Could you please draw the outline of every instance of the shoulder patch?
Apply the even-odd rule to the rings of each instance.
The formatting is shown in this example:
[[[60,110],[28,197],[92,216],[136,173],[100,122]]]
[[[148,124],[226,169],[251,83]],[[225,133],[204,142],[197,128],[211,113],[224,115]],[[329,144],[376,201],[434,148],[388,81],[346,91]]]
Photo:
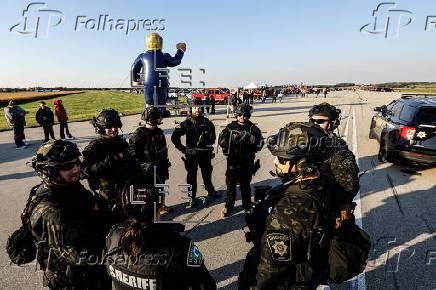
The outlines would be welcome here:
[[[187,266],[190,267],[200,267],[203,263],[203,258],[201,253],[198,247],[191,241],[190,244],[187,257]]]
[[[287,261],[291,261],[292,256],[291,253],[291,236],[283,231],[268,231],[267,233],[266,240],[271,254],[271,258],[275,261],[285,262]]]

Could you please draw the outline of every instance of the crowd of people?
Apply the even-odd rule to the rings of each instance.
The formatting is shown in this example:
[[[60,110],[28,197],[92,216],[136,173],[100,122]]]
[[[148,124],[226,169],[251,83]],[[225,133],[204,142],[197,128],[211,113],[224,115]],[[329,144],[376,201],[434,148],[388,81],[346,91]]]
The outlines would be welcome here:
[[[54,100],[53,104],[55,105],[55,113],[47,106],[45,101],[40,101],[39,104],[40,108],[36,112],[35,118],[38,124],[43,128],[44,136],[43,142],[47,142],[51,139],[55,140],[55,136],[53,128],[54,122],[54,115],[56,115],[60,128],[60,139],[65,139],[65,132],[69,139],[74,138],[69,131],[68,126],[68,116],[61,100]],[[18,106],[16,100],[10,100],[8,105],[4,110],[6,119],[11,127],[13,128],[15,145],[17,150],[21,150],[26,148],[27,144],[25,139],[24,128],[26,124],[26,116],[29,112]]]
[[[10,259],[19,265],[36,259],[44,272],[44,285],[52,289],[114,289],[216,289],[216,282],[207,269],[200,249],[188,238],[182,235],[185,226],[178,224],[158,223],[162,215],[174,210],[165,205],[165,194],[155,186],[173,178],[168,172],[171,165],[165,135],[159,127],[164,120],[159,108],[149,107],[140,115],[145,125],[138,128],[128,141],[118,134],[123,125],[118,112],[112,109],[99,112],[91,121],[98,137],[92,141],[80,152],[76,144],[65,140],[46,140],[32,159],[32,166],[41,178],[41,183],[32,188],[22,216],[23,226],[9,238],[7,248]],[[342,139],[332,132],[339,124],[340,110],[326,103],[315,106],[309,111],[309,120],[289,123],[264,141],[260,128],[250,121],[254,109],[250,104],[232,101],[234,119],[218,135],[214,125],[204,114],[204,102],[197,100],[192,106],[190,115],[174,129],[170,140],[181,153],[186,171],[186,182],[189,186],[189,208],[198,208],[197,187],[197,171],[200,167],[208,199],[220,198],[212,182],[212,160],[215,156],[213,146],[217,142],[227,160],[225,201],[221,213],[223,219],[235,214],[236,187],[239,183],[244,212],[251,235],[252,248],[248,254],[238,280],[238,289],[314,289],[321,283],[342,282],[364,271],[369,240],[360,237],[360,244],[351,249],[353,260],[344,260],[344,254],[331,258],[331,243],[322,243],[337,238],[337,231],[347,231],[362,235],[355,227],[353,217],[353,198],[359,190],[358,168],[353,154]],[[282,181],[281,186],[258,193],[253,203],[251,179],[262,166],[255,157],[265,144],[274,157],[275,173]],[[54,139],[52,127],[54,115],[42,101],[37,115],[47,137]],[[13,103],[9,105],[23,118],[26,112],[18,108]],[[81,178],[86,178],[91,192],[82,185]],[[23,252],[23,245],[36,247],[33,252],[27,249]],[[341,266],[345,263],[353,265],[346,271]],[[334,268],[337,257],[341,258],[338,268]],[[356,251],[363,257],[356,262]],[[99,263],[92,263],[95,257],[99,257]]]

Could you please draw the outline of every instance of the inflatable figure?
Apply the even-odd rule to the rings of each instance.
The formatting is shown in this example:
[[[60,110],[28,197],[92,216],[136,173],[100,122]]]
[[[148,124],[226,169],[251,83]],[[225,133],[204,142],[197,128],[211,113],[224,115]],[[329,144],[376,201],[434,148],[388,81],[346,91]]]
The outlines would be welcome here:
[[[146,107],[160,105],[165,105],[168,93],[169,81],[168,83],[169,73],[169,69],[166,67],[174,67],[180,64],[186,49],[186,43],[180,43],[176,44],[177,52],[174,57],[167,53],[162,53],[162,38],[158,33],[153,33],[147,36],[146,41],[147,52],[140,54],[135,60],[131,68],[131,82],[132,86],[144,86],[145,104]],[[162,106],[160,110],[165,111]]]

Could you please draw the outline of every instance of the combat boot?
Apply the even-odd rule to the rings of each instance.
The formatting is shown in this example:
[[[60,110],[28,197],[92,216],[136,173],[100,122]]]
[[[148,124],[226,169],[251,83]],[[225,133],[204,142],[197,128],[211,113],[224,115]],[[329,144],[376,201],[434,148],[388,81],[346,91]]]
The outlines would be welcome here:
[[[208,197],[214,197],[212,198],[220,197],[221,195],[217,193],[217,191],[213,189],[214,190],[209,190],[208,193]]]

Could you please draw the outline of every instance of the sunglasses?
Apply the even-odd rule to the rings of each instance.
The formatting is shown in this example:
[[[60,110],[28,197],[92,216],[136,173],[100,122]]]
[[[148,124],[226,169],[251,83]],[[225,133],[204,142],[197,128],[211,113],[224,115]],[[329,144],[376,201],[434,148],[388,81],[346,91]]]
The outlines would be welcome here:
[[[73,169],[76,165],[79,166],[81,165],[81,161],[79,159],[73,162],[66,163],[58,166],[58,169],[62,171],[67,171]]]
[[[239,117],[244,116],[244,117],[248,118],[252,115],[245,113],[243,114],[238,114]]]
[[[325,119],[313,119],[313,118],[309,120],[312,122],[318,124],[323,124],[330,121],[331,120]]]

